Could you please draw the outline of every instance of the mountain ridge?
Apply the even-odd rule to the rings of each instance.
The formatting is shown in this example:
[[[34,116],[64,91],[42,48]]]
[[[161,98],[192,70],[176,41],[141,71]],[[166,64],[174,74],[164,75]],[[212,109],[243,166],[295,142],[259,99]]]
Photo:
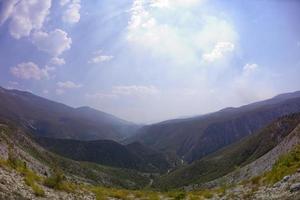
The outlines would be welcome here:
[[[300,127],[300,113],[284,116],[274,121],[256,133],[248,136],[211,154],[206,156],[199,160],[194,162],[191,164],[163,176],[157,180],[158,187],[170,186],[181,187],[191,184],[199,184],[209,182],[226,175],[236,170],[237,167],[241,168],[253,162],[255,162],[274,148],[293,134],[294,130]],[[258,171],[253,175],[258,175]],[[181,182],[176,182],[179,178]]]
[[[241,139],[246,136],[253,133],[277,118],[287,114],[289,114],[300,111],[300,92],[297,92],[293,95],[287,94],[288,98],[282,98],[284,95],[263,101],[239,107],[240,108],[229,109],[192,118],[176,121],[169,121],[145,126],[140,129],[137,134],[126,140],[127,144],[134,141],[139,141],[154,148],[164,151],[171,151],[176,152],[177,155],[189,162],[196,160],[223,147]]]
[[[123,139],[135,131],[139,126],[121,119],[109,114],[93,109],[79,108],[75,108],[40,97],[28,92],[25,92],[17,90],[9,90],[2,88],[0,92],[0,96],[1,100],[0,105],[0,117],[12,120],[29,129],[34,133],[41,136],[63,138],[86,140],[109,139],[119,141]]]

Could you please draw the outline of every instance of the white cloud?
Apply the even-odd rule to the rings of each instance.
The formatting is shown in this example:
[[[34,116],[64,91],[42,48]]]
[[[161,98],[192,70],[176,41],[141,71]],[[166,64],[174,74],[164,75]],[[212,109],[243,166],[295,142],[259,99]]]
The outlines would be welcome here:
[[[6,87],[8,89],[18,89],[16,90],[20,89],[20,85],[19,82],[13,81],[9,81]]]
[[[119,97],[115,94],[112,94],[99,92],[98,93],[90,94],[86,94],[85,97],[86,99],[91,100],[96,100],[111,99],[116,99]]]
[[[8,0],[3,2],[1,11],[0,20],[0,24],[2,24],[6,21],[9,21],[9,31],[12,36],[17,39],[27,36],[29,36],[32,31],[41,29],[47,16],[48,16],[51,5],[51,0],[21,0],[23,1],[15,0]]]
[[[140,97],[144,97],[157,96],[160,92],[156,87],[152,86],[132,85],[128,85],[130,86],[114,86],[111,91],[112,92],[99,92],[91,94],[87,94],[85,95],[86,99],[90,100],[94,100],[113,99],[117,99],[120,97],[135,97],[133,98]]]
[[[113,87],[112,92],[112,94],[119,95],[137,96],[148,96],[155,95],[159,94],[159,90],[156,87],[152,86],[143,86],[135,85],[131,85],[129,86],[117,86]]]
[[[101,50],[99,51],[98,51],[94,53],[94,57],[89,60],[88,63],[92,64],[96,64],[104,62],[107,62],[113,59],[114,57],[110,55],[103,55]]]
[[[32,37],[32,42],[36,45],[38,49],[46,52],[54,56],[58,56],[62,54],[65,51],[71,48],[72,40],[68,35],[67,33],[60,29],[56,29],[53,31],[48,33],[41,31],[35,32]]]
[[[13,75],[18,78],[27,80],[32,79],[39,80],[47,78],[49,78],[49,72],[54,70],[55,69],[47,66],[44,68],[40,68],[39,66],[32,62],[28,62],[26,63],[21,63],[16,66],[11,68],[10,70]]]
[[[62,18],[63,21],[67,23],[74,24],[79,22],[80,18],[80,10],[81,6],[80,4],[80,0],[73,0],[73,1],[69,3],[67,8],[64,12]],[[64,5],[70,1],[62,1],[60,2]]]
[[[82,87],[82,86],[81,84],[77,84],[71,81],[67,81],[63,82],[57,82],[57,86],[62,89],[77,89]]]
[[[64,94],[65,91],[63,89],[57,88],[55,91],[55,92],[57,95],[61,95]]]
[[[150,6],[155,7],[164,8],[168,8],[176,6],[181,7],[189,7],[194,6],[196,5],[204,2],[204,0],[151,0],[150,5]]]
[[[227,42],[220,42],[216,44],[213,49],[210,53],[207,53],[203,55],[203,60],[207,61],[208,62],[213,62],[217,60],[221,59],[228,53],[233,51],[235,47],[233,43]]]
[[[0,25],[1,25],[9,18],[10,18],[14,10],[15,6],[15,4],[19,1],[17,0],[11,0],[9,1],[3,1],[1,2],[0,17]]]
[[[71,81],[68,81],[62,82],[61,81],[56,83],[57,87],[56,91],[55,91],[57,95],[61,95],[65,93],[66,90],[77,89],[81,88],[82,86],[81,84],[77,84]]]
[[[59,65],[57,66],[64,65],[65,64],[65,60],[62,58],[57,57],[53,57],[50,61],[50,64],[55,65]]]
[[[63,6],[64,6],[70,2],[70,0],[60,0],[60,5]]]
[[[243,74],[245,75],[249,75],[253,72],[258,71],[256,70],[260,67],[258,65],[254,63],[255,64],[251,64],[247,63],[243,68]]]
[[[232,24],[231,24],[223,18],[209,14],[205,10],[205,4],[199,6],[200,12],[196,12],[192,7],[205,1],[187,0],[189,1],[178,0],[174,1],[150,0],[135,0],[132,5],[130,12],[131,16],[128,23],[126,39],[132,48],[136,48],[138,52],[143,50],[150,51],[151,55],[167,58],[172,62],[185,65],[194,66],[201,63],[203,57],[198,55],[207,54],[205,57],[211,60],[216,57],[226,56],[225,51],[231,51],[236,45],[238,36]],[[187,6],[181,7],[184,3],[192,6]],[[168,9],[170,5],[173,9]],[[214,48],[218,48],[217,50],[213,51]]]

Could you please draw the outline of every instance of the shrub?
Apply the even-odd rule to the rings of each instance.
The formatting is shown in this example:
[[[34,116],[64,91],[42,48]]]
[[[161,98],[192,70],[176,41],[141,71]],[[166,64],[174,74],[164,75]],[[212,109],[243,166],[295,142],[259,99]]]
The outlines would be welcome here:
[[[55,170],[53,174],[49,177],[48,177],[44,180],[44,184],[48,187],[50,188],[57,189],[59,190],[65,178],[62,172],[58,170]]]
[[[58,190],[69,192],[75,192],[76,188],[77,188],[75,184],[71,183],[66,181],[66,178],[62,172],[63,171],[58,170],[54,170],[54,172],[51,176],[46,178],[44,181],[44,185],[50,188],[52,188]]]
[[[34,192],[36,196],[45,196],[45,194],[44,190],[36,183],[41,182],[41,177],[37,175],[37,174],[26,167],[26,165],[25,164],[23,168],[19,168],[19,172],[21,172],[24,176],[24,180],[27,185],[31,187]]]

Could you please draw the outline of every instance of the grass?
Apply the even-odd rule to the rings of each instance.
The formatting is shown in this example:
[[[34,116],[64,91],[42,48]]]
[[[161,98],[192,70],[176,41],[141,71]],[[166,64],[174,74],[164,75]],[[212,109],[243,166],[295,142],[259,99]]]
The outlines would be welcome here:
[[[43,189],[40,185],[42,184],[50,188],[67,192],[75,192],[78,186],[72,183],[65,180],[65,177],[61,171],[57,170],[55,170],[53,174],[49,177],[45,178],[38,175],[27,167],[26,162],[24,162],[17,158],[14,154],[10,148],[8,158],[7,160],[0,159],[0,166],[5,168],[8,169],[13,169],[20,173],[24,178],[24,180],[25,184],[29,186],[33,191],[36,196],[44,197],[45,193]]]
[[[300,145],[287,154],[280,157],[278,161],[276,162],[271,171],[267,172],[264,176],[264,182],[266,182],[268,184],[273,184],[283,179],[283,177],[294,173],[300,168]]]
[[[36,196],[44,196],[45,194],[42,188],[39,184],[41,183],[50,188],[67,192],[75,192],[77,189],[83,191],[89,191],[95,194],[97,200],[104,200],[108,198],[116,198],[122,200],[140,199],[151,200],[157,200],[162,197],[174,200],[181,200],[185,199],[194,200],[211,199],[216,196],[221,197],[225,195],[229,187],[230,186],[223,186],[215,189],[186,192],[177,190],[166,192],[160,192],[148,190],[132,190],[94,186],[86,186],[72,183],[67,180],[62,171],[55,169],[51,176],[46,178],[42,178],[26,167],[25,163],[19,160],[12,155],[10,155],[7,161],[0,160],[0,166],[8,167],[8,166],[13,168],[24,175],[24,180],[27,185],[31,187]],[[262,184],[266,183],[269,184],[273,184],[280,180],[285,176],[296,172],[300,167],[300,145],[287,154],[280,157],[271,170],[262,175],[253,178],[246,182],[257,187]],[[246,193],[244,197],[246,199],[251,199],[256,189],[253,189]]]
[[[229,186],[222,186],[215,189],[186,192],[177,190],[166,192],[162,192],[152,191],[148,189],[131,190],[129,189],[112,188],[97,186],[90,186],[75,184],[67,180],[62,171],[57,169],[53,171],[50,177],[45,178],[38,175],[27,167],[25,162],[19,159],[14,153],[13,148],[9,148],[9,153],[7,161],[0,159],[0,166],[9,169],[13,169],[22,174],[24,178],[24,182],[31,188],[36,196],[46,196],[42,186],[45,186],[57,190],[68,192],[76,192],[77,190],[84,191],[88,191],[94,193],[97,199],[98,200],[103,200],[109,197],[124,200],[139,199],[144,200],[158,200],[162,197],[174,200],[180,200],[184,199],[195,200],[210,199],[217,196],[221,197],[224,196],[229,188]],[[295,173],[300,167],[300,145],[287,154],[280,157],[271,170],[260,176],[255,177],[247,181],[245,184],[250,184],[253,186],[258,187],[262,184],[273,184],[281,180],[284,176]],[[90,166],[90,165],[84,163],[81,165],[89,165],[85,168],[91,167],[93,169],[101,171],[107,171],[107,173],[113,173],[127,180],[133,180],[138,178],[140,176],[130,173],[126,173],[127,171],[121,172],[117,170],[113,172],[111,168],[106,168],[95,165]],[[251,199],[257,188],[254,188],[245,193],[244,199]],[[140,180],[141,186],[146,185],[146,180]],[[114,179],[113,183],[119,183],[115,185],[122,185]],[[230,196],[235,194],[226,194]]]
[[[75,192],[77,188],[77,186],[76,185],[72,183],[67,181],[66,178],[62,172],[63,171],[58,170],[54,170],[53,174],[51,176],[44,179],[44,185],[50,188],[57,190],[59,190],[67,192]]]
[[[144,190],[131,190],[112,188],[107,188],[98,186],[95,186],[88,188],[88,190],[94,193],[96,197],[97,200],[106,200],[108,197],[113,198],[117,198],[123,200],[139,199],[152,200],[158,200],[160,199],[159,196],[162,195],[161,193],[152,191]]]
[[[41,177],[36,174],[32,171],[26,168],[23,172],[24,176],[24,180],[27,185],[31,187],[34,192],[35,195],[38,196],[44,197],[45,195],[45,194],[44,190],[36,183],[41,181]]]
[[[254,177],[249,180],[245,181],[244,181],[240,184],[245,185],[250,184],[255,186],[256,188],[262,185],[272,185],[279,181],[281,181],[285,176],[293,174],[299,169],[300,169],[300,144],[293,149],[293,150],[286,154],[281,156],[276,162],[273,166],[271,170],[259,176]]]
[[[14,169],[15,170],[23,175],[25,184],[29,186],[33,191],[36,196],[44,197],[46,195],[45,194],[44,190],[40,187],[38,183],[40,183],[42,179],[41,177],[36,174],[36,173],[28,168],[27,167],[26,162],[22,162],[21,160],[17,158],[13,152],[13,151],[11,147],[9,148],[8,159],[6,160],[0,160],[0,166],[10,169]]]

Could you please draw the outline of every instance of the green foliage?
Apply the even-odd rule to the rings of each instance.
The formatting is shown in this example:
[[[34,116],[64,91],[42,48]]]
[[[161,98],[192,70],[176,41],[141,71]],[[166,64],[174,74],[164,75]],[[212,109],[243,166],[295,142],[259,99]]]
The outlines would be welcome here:
[[[182,193],[184,192],[180,193],[176,196],[175,197],[174,199],[177,200],[181,200],[185,199],[186,195],[186,193]]]
[[[77,188],[76,185],[67,181],[66,182],[66,178],[61,170],[57,170],[56,168],[51,176],[46,178],[44,181],[44,185],[50,188],[67,192],[75,192],[76,188]]]
[[[159,177],[154,182],[153,187],[164,190],[175,188],[179,188],[185,185],[199,184],[211,181],[221,177],[233,171],[234,171],[238,174],[239,170],[244,166],[254,161],[264,155],[280,143],[279,142],[293,131],[300,121],[300,114],[285,116],[276,120],[269,125],[259,131],[244,138],[239,141],[217,151],[187,166],[185,166],[169,173]]]
[[[159,192],[150,191],[146,190],[131,190],[112,188],[98,187],[94,186],[87,189],[89,190],[95,194],[97,200],[105,200],[109,198],[115,198],[123,200],[139,199],[152,200],[159,200],[160,198],[160,196],[168,196],[167,194],[163,194]]]
[[[45,194],[44,190],[37,184],[42,181],[40,180],[43,179],[39,176],[33,171],[28,168],[26,162],[21,161],[15,154],[12,147],[9,148],[8,158],[6,161],[1,159],[0,164],[2,166],[8,167],[15,170],[20,173],[24,176],[24,180],[25,184],[29,186],[33,191],[36,196],[44,197],[46,195]]]
[[[278,161],[276,162],[271,171],[267,172],[264,176],[264,182],[266,182],[268,184],[273,184],[281,180],[284,176],[292,174],[296,172],[300,167],[300,145],[293,150],[289,153],[280,157]]]
[[[48,177],[44,180],[44,184],[48,187],[55,189],[60,189],[61,185],[63,182],[65,178],[62,172],[57,170],[55,170],[53,174],[49,177]]]
[[[167,196],[175,200],[179,200],[186,199],[184,198],[188,195],[184,192],[182,191],[171,191],[173,192],[169,192],[168,191]]]
[[[40,177],[32,171],[26,168],[24,168],[23,172],[22,172],[24,176],[24,180],[27,185],[31,187],[34,192],[36,196],[45,196],[45,192],[44,191],[37,183],[37,182],[41,182],[41,177]]]
[[[262,177],[260,176],[256,176],[250,179],[250,183],[253,185],[259,185],[261,181]]]
[[[13,151],[13,148],[11,147],[9,147],[8,157],[7,162],[10,167],[17,170],[17,169],[21,169],[20,170],[24,168],[26,168],[26,163],[21,161],[16,155]]]

